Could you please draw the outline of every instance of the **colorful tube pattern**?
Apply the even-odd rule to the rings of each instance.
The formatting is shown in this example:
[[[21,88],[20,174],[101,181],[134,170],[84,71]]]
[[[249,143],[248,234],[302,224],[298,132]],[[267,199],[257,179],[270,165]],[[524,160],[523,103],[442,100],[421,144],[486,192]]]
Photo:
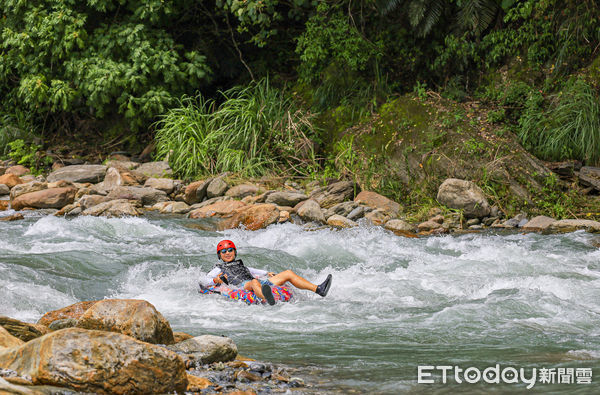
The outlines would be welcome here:
[[[248,291],[243,289],[233,289],[224,285],[218,286],[200,287],[199,293],[204,294],[211,294],[216,293],[234,300],[239,300],[249,304],[260,304],[265,302],[252,291]],[[292,298],[292,294],[289,288],[282,286],[272,286],[272,292],[276,301],[287,302]]]

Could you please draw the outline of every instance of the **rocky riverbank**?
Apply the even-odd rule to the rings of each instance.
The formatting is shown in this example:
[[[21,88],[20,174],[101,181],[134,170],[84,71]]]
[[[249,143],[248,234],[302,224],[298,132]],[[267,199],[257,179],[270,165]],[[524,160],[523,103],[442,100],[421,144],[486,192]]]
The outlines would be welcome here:
[[[105,394],[162,393],[230,393],[243,394],[266,393],[282,393],[291,388],[301,387],[310,391],[301,378],[294,378],[286,369],[239,356],[234,342],[228,337],[209,335],[193,336],[180,332],[173,332],[168,321],[148,302],[141,300],[108,299],[99,301],[84,301],[46,314],[34,325],[0,315],[0,393],[20,394],[93,393]]]
[[[452,232],[477,231],[490,228],[548,232],[567,232],[581,229],[591,232],[600,232],[600,222],[577,218],[559,220],[544,216],[528,217],[526,212],[511,218],[505,218],[501,210],[490,204],[482,190],[473,181],[449,178],[439,185],[437,196],[440,207],[432,208],[426,221],[415,223],[408,222],[400,204],[374,192],[360,189],[359,185],[350,181],[331,180],[324,185],[316,181],[301,185],[291,180],[282,182],[266,179],[253,182],[234,180],[227,174],[186,183],[172,178],[172,171],[167,162],[138,163],[123,157],[115,157],[102,165],[96,164],[55,165],[53,171],[46,176],[33,176],[27,168],[5,162],[0,165],[0,199],[0,211],[12,209],[16,212],[0,220],[19,220],[25,210],[44,210],[57,216],[71,217],[85,215],[112,217],[139,216],[149,211],[172,215],[184,216],[198,221],[198,226],[207,229],[221,230],[239,227],[256,230],[278,223],[291,222],[308,227],[322,227],[345,228],[357,226],[382,226],[400,236],[413,237]],[[593,180],[594,170],[590,168],[583,175]]]

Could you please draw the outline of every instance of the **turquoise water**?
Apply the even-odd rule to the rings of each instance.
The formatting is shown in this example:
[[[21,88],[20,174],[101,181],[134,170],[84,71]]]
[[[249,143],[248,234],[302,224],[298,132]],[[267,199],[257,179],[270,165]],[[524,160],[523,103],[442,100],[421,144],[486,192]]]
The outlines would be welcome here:
[[[209,232],[195,228],[192,220],[160,217],[115,219],[83,217],[70,220],[33,214],[22,221],[0,223],[0,314],[33,323],[48,311],[80,301],[107,298],[136,298],[148,300],[170,321],[173,329],[194,335],[211,334],[233,337],[242,355],[289,366],[317,392],[392,394],[406,392],[463,393],[480,392],[598,393],[600,387],[600,250],[593,246],[597,236],[581,232],[553,236],[485,233],[412,239],[398,237],[380,228],[363,227],[338,231],[326,229],[308,231],[289,223],[254,232],[239,230]],[[313,282],[321,282],[329,272],[335,277],[330,293],[325,299],[306,291],[297,291],[291,303],[268,306],[250,306],[215,295],[206,296],[197,294],[197,278],[211,269],[216,260],[215,243],[224,238],[233,239],[245,264],[275,272],[290,268]],[[523,368],[528,378],[533,370],[555,369],[555,385],[537,381],[528,392],[526,383],[487,383],[482,379],[473,384],[455,382],[453,369],[444,385],[440,369],[433,372],[433,384],[417,383],[418,366],[453,366],[483,370],[497,365],[501,371],[508,367]],[[564,369],[562,379],[585,380],[585,374],[592,372],[591,384],[556,384],[559,369]]]

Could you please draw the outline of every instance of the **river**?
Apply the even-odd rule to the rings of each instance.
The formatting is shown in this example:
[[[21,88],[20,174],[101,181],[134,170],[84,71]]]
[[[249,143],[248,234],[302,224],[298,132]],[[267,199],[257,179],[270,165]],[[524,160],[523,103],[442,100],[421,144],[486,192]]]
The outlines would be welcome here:
[[[479,233],[428,237],[418,239],[398,237],[381,228],[364,226],[345,230],[306,230],[290,223],[256,231],[233,230],[214,232],[194,228],[195,221],[181,218],[156,217],[111,219],[83,217],[68,220],[32,212],[22,221],[0,222],[0,315],[35,323],[44,313],[79,301],[109,298],[135,298],[150,301],[169,321],[173,329],[194,335],[209,334],[231,336],[242,355],[287,366],[317,392],[386,394],[428,392],[443,393],[470,392],[528,392],[581,393],[599,393],[600,353],[600,253],[597,236],[582,232],[559,235]],[[314,282],[320,282],[331,272],[334,281],[328,296],[324,298],[307,291],[296,291],[292,302],[266,306],[250,306],[215,295],[197,294],[197,278],[211,269],[216,261],[215,244],[225,238],[235,241],[240,256],[248,266],[277,272],[288,268]],[[510,375],[522,369],[527,380],[536,372],[533,385]],[[467,370],[469,375],[459,374],[457,383],[457,368]]]

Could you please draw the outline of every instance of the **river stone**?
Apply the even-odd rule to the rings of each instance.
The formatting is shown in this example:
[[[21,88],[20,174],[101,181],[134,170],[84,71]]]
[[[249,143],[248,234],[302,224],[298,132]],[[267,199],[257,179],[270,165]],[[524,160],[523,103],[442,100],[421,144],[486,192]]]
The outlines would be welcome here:
[[[116,200],[113,200],[103,203],[98,204],[85,210],[81,213],[82,215],[99,216],[111,218],[115,217],[134,216],[138,216],[141,214],[136,205],[139,205],[139,202],[132,201],[124,199],[120,199]]]
[[[381,195],[371,191],[363,191],[358,194],[354,200],[356,203],[363,204],[377,210],[384,212],[387,216],[395,218],[397,217],[402,207],[397,203]]]
[[[45,326],[50,326],[54,321],[64,319],[79,319],[87,309],[94,305],[97,301],[81,301],[83,302],[78,302],[60,309],[48,312],[41,317],[36,323]]]
[[[72,165],[63,167],[49,174],[47,178],[48,183],[60,180],[65,180],[73,182],[82,183],[88,182],[93,183],[101,182],[104,178],[107,171],[107,167],[102,165]]]
[[[163,214],[184,214],[188,213],[192,208],[184,202],[176,201],[177,202],[170,201],[166,202],[160,202],[155,204],[151,209],[156,210]]]
[[[10,202],[5,200],[0,200],[0,211],[4,211],[7,210]]]
[[[187,387],[187,380],[185,366],[181,358],[176,354],[162,347],[142,342],[121,334],[75,328],[69,328],[56,331],[15,348],[0,350],[0,367],[15,370],[21,375],[27,375],[31,377],[34,384],[47,384],[70,388],[80,392],[104,394],[127,394],[184,392]]]
[[[351,220],[356,221],[359,219],[364,217],[364,215],[369,211],[365,211],[366,206],[358,206],[349,213],[346,217]]]
[[[364,218],[371,224],[377,226],[381,226],[388,222],[391,218],[387,211],[386,211],[382,209],[376,209],[374,210],[369,212],[364,215]]]
[[[109,167],[107,171],[103,181],[98,184],[93,188],[96,190],[109,192],[120,186],[124,183],[120,173],[118,169],[113,167]]]
[[[384,227],[388,230],[395,232],[413,232],[415,231],[415,227],[407,222],[403,220],[398,219],[394,219],[386,222]]]
[[[185,189],[184,200],[187,204],[191,205],[202,202],[206,196],[206,192],[209,185],[213,178],[208,178],[210,179],[204,180],[196,181],[189,184]]]
[[[240,201],[236,200],[223,200],[210,205],[190,211],[188,217],[194,219],[203,218],[207,218],[215,216],[218,217],[224,217],[233,215],[235,211],[246,206],[246,204]]]
[[[216,384],[212,382],[206,378],[202,377],[198,377],[187,373],[188,384],[188,388],[187,386],[186,392],[199,393],[203,390],[209,387],[216,387]]]
[[[130,336],[142,341],[155,344],[174,344],[173,334],[169,323],[155,307],[147,301],[130,299],[107,299],[99,301],[89,308],[78,320],[77,327],[87,329],[94,329],[122,333]]]
[[[0,316],[0,326],[4,327],[10,334],[19,339],[25,342],[36,338],[44,335],[49,332],[48,328],[45,326],[37,324],[32,324],[24,322],[4,316]]]
[[[10,191],[10,189],[7,185],[3,184],[0,184],[0,196],[7,195],[9,195]]]
[[[337,204],[354,198],[355,191],[358,187],[351,181],[340,181],[331,184],[324,188],[319,188],[313,191],[310,197],[318,203],[323,208],[329,208]]]
[[[235,199],[242,199],[247,196],[252,196],[259,192],[259,187],[253,184],[241,184],[233,187],[227,190],[226,195],[231,197]]]
[[[111,167],[118,169],[127,170],[132,170],[136,169],[141,165],[140,163],[126,160],[111,160],[106,163],[106,166],[110,168]]]
[[[436,221],[429,220],[424,222],[417,225],[417,228],[419,232],[426,232],[442,228],[443,227],[440,223]]]
[[[24,194],[11,201],[11,205],[15,211],[21,210],[26,207],[41,209],[50,208],[54,208],[59,209],[69,204],[73,203],[75,195],[77,190],[71,186],[66,188],[52,188]]]
[[[206,193],[207,198],[212,198],[221,196],[225,195],[226,191],[229,189],[229,185],[227,183],[221,176],[212,180],[209,184],[207,188]]]
[[[83,210],[92,207],[101,203],[104,203],[108,201],[111,201],[112,199],[106,196],[98,195],[86,195],[77,201],[82,209]]]
[[[355,222],[346,218],[346,217],[336,214],[332,214],[326,221],[327,225],[340,228],[348,228],[357,226],[359,225]]]
[[[182,342],[182,341],[194,338],[195,337],[191,335],[184,332],[173,332],[174,342],[177,343]]]
[[[39,390],[35,387],[32,387],[32,382],[17,383],[13,381],[18,377],[13,378],[9,377],[4,378],[0,377],[0,394],[25,395],[47,395],[56,393],[57,394],[61,392],[62,388],[55,388],[55,392]]]
[[[182,356],[184,360],[199,362],[203,364],[208,364],[216,362],[227,362],[233,360],[238,355],[237,347],[231,338],[221,336],[201,335],[166,347],[170,350]]]
[[[5,172],[5,174],[13,174],[19,177],[23,176],[30,173],[30,169],[27,168],[21,165],[16,165],[14,166],[8,167]]]
[[[13,174],[3,174],[5,175],[0,176],[0,184],[4,184],[5,185],[10,189],[11,189],[17,185],[22,184],[25,182],[19,177]]]
[[[167,194],[169,194],[174,191],[175,185],[174,180],[166,178],[148,178],[144,184],[144,187],[148,187],[163,191]]]
[[[536,216],[525,224],[522,228],[527,231],[546,231],[556,220],[550,217],[544,216]]]
[[[600,191],[600,167],[593,167],[585,166],[580,169],[579,174],[579,179],[582,184],[586,186],[590,186],[599,191]]]
[[[218,202],[225,201],[230,201],[234,199],[228,196],[218,196],[220,197],[216,197],[209,199],[208,199],[200,203],[197,203],[191,206],[190,207],[191,210],[194,210],[202,208],[213,204]],[[242,203],[246,203],[244,202],[242,201]]]
[[[62,329],[76,327],[78,320],[74,318],[66,318],[64,319],[60,319],[52,322],[48,327],[51,331],[54,331]]]
[[[159,161],[155,162],[150,162],[141,164],[136,170],[141,173],[148,177],[161,178],[167,176],[172,176],[173,172],[169,165],[167,161]]]
[[[130,186],[121,186],[114,189],[107,195],[109,198],[114,200],[119,199],[123,199],[140,201],[145,206],[151,206],[159,202],[168,201],[168,198],[165,192],[153,188]]]
[[[9,348],[18,346],[23,345],[24,341],[16,337],[11,334],[2,326],[0,326],[0,349],[5,348]]]
[[[357,203],[353,201],[348,201],[336,204],[327,210],[331,211],[335,214],[340,215],[346,217],[354,210],[358,207],[359,207],[358,203]]]
[[[301,193],[281,191],[277,191],[270,194],[265,200],[266,204],[267,203],[275,204],[279,206],[289,206],[293,207],[299,203],[308,199],[308,196]]]
[[[465,217],[470,218],[482,218],[490,215],[490,206],[482,190],[474,182],[459,179],[449,178],[444,181],[439,188],[437,196],[438,202],[450,208],[463,210]]]
[[[314,199],[310,199],[305,201],[303,205],[296,212],[299,217],[303,220],[309,222],[314,222],[312,221],[323,223],[326,221],[320,206]]]
[[[549,226],[548,230],[551,232],[558,232],[562,233],[575,231],[578,230],[584,230],[591,233],[600,233],[600,222],[591,220],[564,219],[566,220],[562,220],[556,221]]]
[[[264,203],[265,204],[257,204],[243,207],[235,211],[232,217],[226,219],[218,224],[219,230],[235,228],[242,226],[249,230],[256,230],[264,228],[272,224],[277,223],[280,217],[280,212],[276,205]]]

